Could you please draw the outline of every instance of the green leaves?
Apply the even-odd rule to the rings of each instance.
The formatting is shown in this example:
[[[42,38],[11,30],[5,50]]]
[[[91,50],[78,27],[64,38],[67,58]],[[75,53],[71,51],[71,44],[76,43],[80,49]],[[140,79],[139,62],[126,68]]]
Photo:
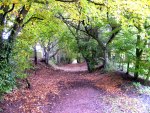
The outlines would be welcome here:
[[[13,68],[11,66],[6,64],[7,63],[1,63],[0,66],[1,67],[0,70],[0,96],[2,96],[5,92],[9,92],[14,88],[15,84],[15,76],[14,76],[11,68]],[[6,65],[8,66],[3,66]]]

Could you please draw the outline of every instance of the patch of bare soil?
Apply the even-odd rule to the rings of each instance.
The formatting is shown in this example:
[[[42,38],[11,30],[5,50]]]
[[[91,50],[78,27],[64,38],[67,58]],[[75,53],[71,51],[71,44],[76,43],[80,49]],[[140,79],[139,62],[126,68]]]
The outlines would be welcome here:
[[[81,67],[77,65],[69,65],[62,67],[58,70],[54,70],[53,68],[45,66],[44,64],[40,64],[36,67],[38,68],[36,72],[32,71],[30,73],[29,80],[31,84],[31,89],[21,88],[13,91],[13,92],[4,96],[4,101],[0,103],[0,107],[3,108],[2,113],[150,113],[149,105],[150,99],[150,95],[142,95],[136,92],[137,91],[132,92],[135,88],[131,85],[131,81],[123,79],[122,74],[118,72],[116,73],[100,74],[100,72],[89,73],[85,71],[82,72],[78,69],[86,66],[85,64],[81,64]],[[67,72],[68,68],[71,69],[75,68],[75,71]]]

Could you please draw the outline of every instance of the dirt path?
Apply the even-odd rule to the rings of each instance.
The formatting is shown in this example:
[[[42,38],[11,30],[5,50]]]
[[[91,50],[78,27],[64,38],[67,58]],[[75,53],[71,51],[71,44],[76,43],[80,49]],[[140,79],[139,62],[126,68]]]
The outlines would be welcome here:
[[[150,96],[137,93],[134,88],[130,81],[125,80],[121,77],[121,73],[100,74],[99,72],[89,73],[85,71],[85,64],[77,65],[68,65],[58,70],[53,70],[53,69],[42,64],[37,67],[36,75],[34,71],[30,71],[31,75],[29,78],[29,80],[32,86],[31,89],[22,88],[18,90],[14,90],[13,93],[7,94],[4,100],[0,105],[3,109],[2,113],[150,113],[149,105],[150,103]],[[68,72],[64,72],[68,69],[73,69],[74,66],[74,71]],[[61,71],[63,68],[65,71]],[[84,70],[82,73],[81,70]]]
[[[77,88],[66,90],[60,95],[62,95],[60,99],[56,104],[52,110],[53,113],[102,113],[102,109],[104,109],[101,107],[105,106],[101,103],[100,97],[102,92],[99,91],[92,88],[86,87],[84,88]]]
[[[83,72],[87,71],[87,68],[86,63],[81,63],[83,64],[70,64],[63,66],[59,66],[52,64],[53,67],[58,70],[62,70],[66,72]]]

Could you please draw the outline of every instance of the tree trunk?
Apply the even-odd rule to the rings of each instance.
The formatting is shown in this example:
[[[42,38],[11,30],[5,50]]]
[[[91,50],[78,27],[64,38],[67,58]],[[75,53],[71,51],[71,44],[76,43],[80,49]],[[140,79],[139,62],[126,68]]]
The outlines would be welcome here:
[[[48,64],[49,60],[49,53],[47,51],[45,54],[45,64],[49,65]]]
[[[93,70],[90,63],[89,59],[85,58],[87,64],[88,72],[91,73],[93,72]]]
[[[112,61],[112,57],[110,49],[108,52],[108,57],[109,61]]]
[[[121,68],[121,61],[122,63],[121,55],[119,53],[119,71]]]
[[[36,66],[38,61],[37,60],[37,54],[36,45],[34,48],[34,63]]]
[[[121,71],[125,70],[124,69],[124,57],[122,53],[121,58],[121,64],[122,62]]]
[[[103,49],[103,53],[104,51],[103,56],[104,60],[103,61],[103,65],[104,69],[107,69],[108,63],[109,59],[108,61],[108,56],[107,47],[106,47],[104,48]]]
[[[139,71],[140,65],[141,57],[143,50],[139,49],[140,42],[141,40],[139,35],[137,36],[137,40],[136,47],[137,45],[136,52],[136,61],[135,66],[134,79],[137,80],[139,76]]]
[[[47,47],[44,46],[44,61],[46,65],[48,65],[48,61],[49,57],[48,58],[49,55],[47,54],[49,54],[47,50]]]
[[[81,63],[81,57],[79,53],[78,52],[77,59],[77,63]]]
[[[145,83],[145,84],[148,83],[150,76],[150,68],[146,78]]]
[[[140,63],[140,58],[141,57],[137,56],[136,57],[135,69],[134,78],[135,80],[138,79],[139,75],[139,71]]]
[[[126,74],[129,74],[130,63],[128,61],[127,66],[127,70]]]

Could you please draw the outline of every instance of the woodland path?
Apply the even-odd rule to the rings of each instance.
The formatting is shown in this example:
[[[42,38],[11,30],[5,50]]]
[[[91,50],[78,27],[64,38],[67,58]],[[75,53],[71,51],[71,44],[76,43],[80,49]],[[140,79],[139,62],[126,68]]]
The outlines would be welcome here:
[[[28,78],[31,84],[31,89],[26,89],[24,85],[24,87],[17,90],[15,90],[11,93],[6,95],[4,101],[0,105],[4,109],[1,113],[150,113],[149,104],[150,106],[150,96],[145,94],[139,94],[135,89],[131,83],[131,81],[126,80],[122,78],[123,73],[115,72],[117,73],[101,74],[98,72],[90,73],[86,72],[86,68],[85,64],[73,65],[67,65],[62,67],[58,67],[54,69],[50,67],[45,66],[44,64],[40,63],[37,67],[36,74],[32,69],[28,72],[31,74]]]

